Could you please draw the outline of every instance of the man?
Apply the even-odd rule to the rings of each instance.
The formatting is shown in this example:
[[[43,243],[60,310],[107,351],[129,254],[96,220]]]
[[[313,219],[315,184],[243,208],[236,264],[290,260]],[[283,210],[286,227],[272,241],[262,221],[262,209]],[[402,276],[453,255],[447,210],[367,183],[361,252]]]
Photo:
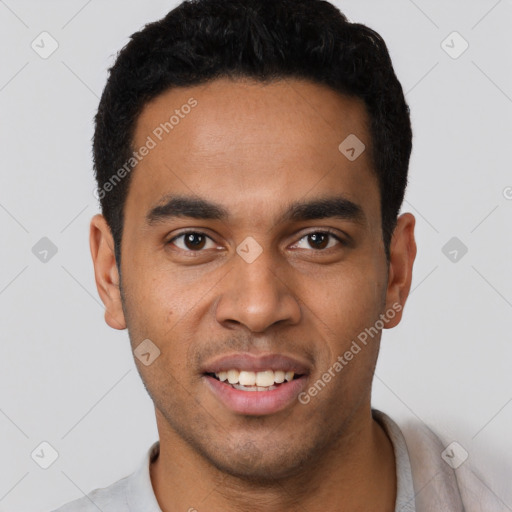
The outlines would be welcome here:
[[[107,487],[62,507],[58,511],[298,511],[425,511],[500,510],[492,496],[485,495],[464,465],[455,471],[440,457],[445,445],[423,426],[403,431],[385,414],[370,407],[371,388],[382,330],[399,324],[410,288],[415,255],[414,218],[409,212],[398,216],[405,190],[412,138],[409,111],[382,38],[364,25],[351,23],[331,4],[318,0],[200,0],[181,4],[161,20],[134,34],[113,65],[96,117],[94,160],[102,213],[91,220],[90,242],[98,291],[105,306],[105,320],[113,329],[127,329],[140,376],[155,405],[159,440],[149,450],[138,471]]]

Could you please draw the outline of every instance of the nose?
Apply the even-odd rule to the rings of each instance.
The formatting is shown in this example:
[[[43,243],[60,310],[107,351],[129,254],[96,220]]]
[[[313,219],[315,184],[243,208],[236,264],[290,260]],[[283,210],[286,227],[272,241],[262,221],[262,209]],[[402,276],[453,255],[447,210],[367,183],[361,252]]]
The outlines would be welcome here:
[[[293,284],[287,276],[287,272],[279,269],[275,258],[269,250],[264,250],[257,259],[249,263],[237,254],[234,257],[233,266],[223,279],[220,297],[216,300],[216,318],[219,323],[227,327],[234,325],[242,325],[253,332],[263,332],[275,324],[292,325],[299,323],[301,316],[301,310],[299,302],[293,292]]]

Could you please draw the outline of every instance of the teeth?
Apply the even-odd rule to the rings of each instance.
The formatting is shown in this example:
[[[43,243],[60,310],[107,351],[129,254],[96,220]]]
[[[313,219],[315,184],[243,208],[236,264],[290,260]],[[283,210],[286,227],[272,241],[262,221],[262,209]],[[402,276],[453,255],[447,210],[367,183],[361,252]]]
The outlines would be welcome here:
[[[283,383],[285,379],[285,372],[280,370],[274,372],[274,381],[277,383]]]
[[[233,384],[233,388],[244,391],[269,391],[277,388],[275,387],[277,386],[262,387],[256,386],[252,386],[248,387],[241,385],[237,384]]]
[[[274,384],[282,384],[285,380],[288,382],[292,381],[294,377],[294,371],[289,371],[285,372],[281,370],[268,370],[257,372],[232,369],[233,370],[223,371],[215,374],[220,381],[227,381],[238,389],[251,390],[267,390],[270,388],[274,389],[275,388]]]
[[[234,384],[238,383],[239,375],[239,371],[237,370],[231,370],[227,371],[227,377],[228,381],[230,384]],[[218,377],[217,373],[216,376]]]
[[[256,385],[260,387],[268,387],[274,384],[274,372],[271,370],[267,370],[269,371],[258,372],[255,376]]]
[[[247,386],[254,386],[256,383],[256,376],[255,372],[247,371],[240,371],[239,377],[238,381],[240,385]]]

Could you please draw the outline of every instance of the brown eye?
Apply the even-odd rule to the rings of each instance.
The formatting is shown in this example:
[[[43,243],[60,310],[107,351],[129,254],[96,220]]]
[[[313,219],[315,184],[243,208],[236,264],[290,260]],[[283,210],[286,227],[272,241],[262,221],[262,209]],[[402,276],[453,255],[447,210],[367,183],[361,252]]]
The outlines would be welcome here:
[[[315,250],[321,251],[325,249],[329,249],[333,247],[337,244],[343,246],[345,245],[344,241],[339,237],[333,233],[329,231],[314,231],[316,232],[311,232],[305,235],[297,242],[296,246],[298,246],[305,241],[309,247]],[[308,247],[301,247],[307,249]]]
[[[187,248],[192,250],[201,249],[204,247],[206,239],[203,235],[195,233],[189,233],[184,236],[184,243]]]
[[[200,232],[191,231],[183,233],[171,239],[168,243],[174,245],[180,249],[184,251],[200,251],[205,248],[205,246],[208,240],[213,241],[205,234]],[[176,242],[181,241],[178,243]]]
[[[327,246],[330,235],[326,233],[314,233],[307,235],[308,237],[308,242],[316,249],[323,249]]]

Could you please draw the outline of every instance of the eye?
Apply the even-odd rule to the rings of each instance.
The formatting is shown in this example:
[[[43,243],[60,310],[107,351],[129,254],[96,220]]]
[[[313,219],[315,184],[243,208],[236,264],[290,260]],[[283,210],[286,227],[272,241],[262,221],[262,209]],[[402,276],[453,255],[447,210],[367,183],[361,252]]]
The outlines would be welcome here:
[[[215,245],[212,239],[204,233],[195,231],[189,231],[180,234],[174,237],[167,242],[167,244],[172,244],[177,246],[180,250],[185,251],[190,251],[199,252],[204,248],[208,241],[213,242],[213,247],[209,247],[214,249]]]
[[[313,249],[318,250],[322,250],[329,249],[336,245],[336,241],[343,246],[345,245],[344,240],[332,232],[327,230],[325,231],[317,231],[311,232],[302,237],[297,244],[293,247],[296,247],[304,241],[309,244]],[[334,243],[329,244],[330,241]]]

